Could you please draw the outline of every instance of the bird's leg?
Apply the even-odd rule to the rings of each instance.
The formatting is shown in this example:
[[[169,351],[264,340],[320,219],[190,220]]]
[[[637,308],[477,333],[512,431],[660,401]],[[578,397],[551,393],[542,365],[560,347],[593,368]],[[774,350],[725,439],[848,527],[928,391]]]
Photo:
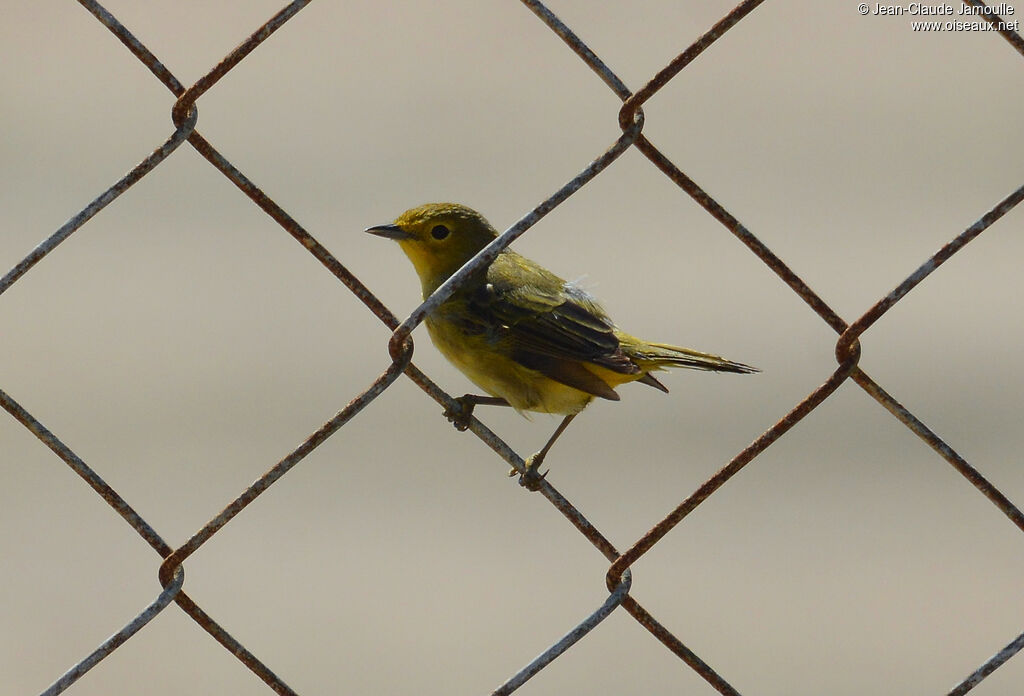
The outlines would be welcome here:
[[[446,408],[444,412],[445,417],[460,431],[467,430],[475,405],[511,406],[504,398],[470,394],[466,394],[455,399],[457,406],[453,408]]]
[[[564,418],[555,431],[541,450],[526,460],[526,470],[520,477],[520,484],[529,490],[536,491],[539,487],[541,482],[549,472],[539,473],[539,468],[551,447],[577,414],[569,414]],[[510,473],[510,477],[516,473],[514,468]]]

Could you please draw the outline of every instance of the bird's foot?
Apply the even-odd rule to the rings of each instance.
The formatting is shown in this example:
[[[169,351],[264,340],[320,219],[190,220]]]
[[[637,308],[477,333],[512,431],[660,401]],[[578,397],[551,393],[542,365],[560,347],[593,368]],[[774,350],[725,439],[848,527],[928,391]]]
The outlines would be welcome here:
[[[468,429],[470,424],[475,404],[467,395],[455,398],[456,406],[445,409],[444,414],[447,419],[452,423],[457,430],[464,431]]]
[[[530,457],[525,460],[525,471],[521,473],[513,467],[510,471],[508,476],[512,477],[519,474],[519,484],[528,490],[537,492],[550,470],[540,473],[539,468],[543,460],[543,456],[539,453]]]

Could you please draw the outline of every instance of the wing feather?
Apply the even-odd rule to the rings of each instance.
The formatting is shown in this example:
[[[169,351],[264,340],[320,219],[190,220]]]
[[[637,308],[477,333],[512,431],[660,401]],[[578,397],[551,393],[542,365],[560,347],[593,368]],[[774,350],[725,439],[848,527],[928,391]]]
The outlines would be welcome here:
[[[618,395],[602,380],[581,363],[590,363],[624,374],[635,374],[641,371],[622,351],[613,324],[595,300],[583,291],[513,252],[506,251],[497,257],[488,271],[486,284],[469,297],[470,310],[491,327],[496,339],[508,343],[514,360],[559,382],[602,398],[617,399]]]

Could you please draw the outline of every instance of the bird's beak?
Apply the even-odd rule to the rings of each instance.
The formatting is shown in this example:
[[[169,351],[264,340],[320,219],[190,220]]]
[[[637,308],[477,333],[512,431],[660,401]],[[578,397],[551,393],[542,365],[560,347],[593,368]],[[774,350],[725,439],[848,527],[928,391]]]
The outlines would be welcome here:
[[[413,235],[394,224],[387,224],[370,227],[365,230],[368,233],[397,241],[411,239]]]

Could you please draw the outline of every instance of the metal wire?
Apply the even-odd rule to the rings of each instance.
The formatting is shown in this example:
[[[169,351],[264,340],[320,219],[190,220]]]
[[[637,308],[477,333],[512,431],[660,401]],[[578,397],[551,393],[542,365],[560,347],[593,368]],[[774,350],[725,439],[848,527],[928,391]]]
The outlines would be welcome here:
[[[620,553],[583,513],[545,480],[539,490],[610,563],[606,577],[609,597],[585,619],[497,689],[494,694],[509,694],[592,631],[619,605],[721,694],[739,694],[728,682],[644,608],[631,593],[630,567],[726,482],[848,381],[853,381],[950,464],[1024,532],[1024,514],[981,473],[861,369],[859,337],[930,274],[1024,199],[1024,186],[1014,191],[944,246],[851,324],[844,320],[753,233],[670,160],[645,136],[642,106],[712,44],[765,1],[744,0],[634,93],[571,29],[538,0],[522,0],[623,102],[617,118],[622,132],[606,150],[557,191],[525,215],[451,277],[405,319],[400,320],[337,259],[195,130],[198,119],[197,99],[311,1],[299,0],[288,4],[194,84],[186,88],[120,21],[94,0],[78,1],[104,25],[178,98],[171,112],[175,128],[164,144],[41,243],[0,279],[0,295],[98,212],[149,173],[186,141],[295,239],[393,331],[389,345],[390,361],[377,377],[347,405],[238,496],[178,548],[171,548],[156,531],[70,448],[5,392],[0,390],[0,405],[79,475],[159,554],[162,590],[146,608],[53,683],[44,694],[57,695],[130,638],[173,602],[278,694],[296,693],[184,592],[184,562],[240,512],[404,374],[434,400],[448,408],[456,402],[413,364],[412,330],[470,276],[629,149],[635,148],[745,245],[838,334],[835,371],[626,550]],[[1024,633],[994,655],[948,693],[966,693],[1024,647]],[[524,472],[523,458],[480,421],[472,417],[468,428],[511,466]],[[1024,40],[979,0],[964,0],[967,4],[984,9],[982,16],[1024,57]]]

